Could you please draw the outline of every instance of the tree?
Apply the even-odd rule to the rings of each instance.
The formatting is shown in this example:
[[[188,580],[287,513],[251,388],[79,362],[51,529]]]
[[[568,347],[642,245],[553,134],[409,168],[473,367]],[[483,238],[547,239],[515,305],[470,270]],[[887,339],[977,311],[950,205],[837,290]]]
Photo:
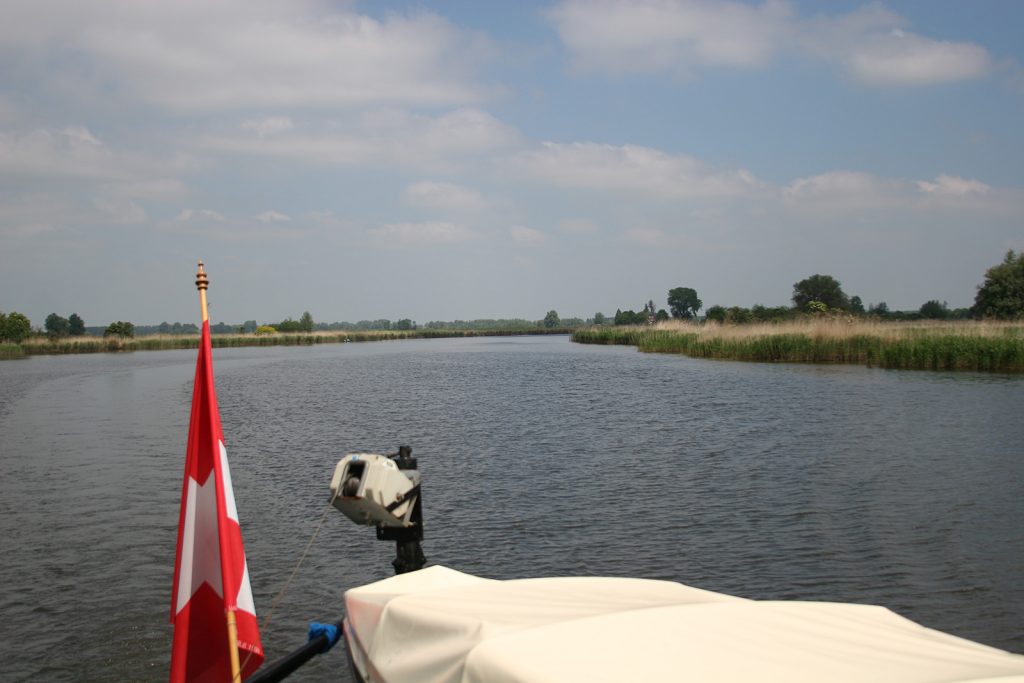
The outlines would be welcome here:
[[[258,327],[256,320],[248,320],[243,323],[242,328],[243,333],[251,334],[255,333]]]
[[[73,313],[68,317],[69,327],[69,332],[70,336],[83,336],[86,334],[84,321],[77,313]]]
[[[307,332],[313,332],[314,321],[309,311],[305,311],[300,318],[299,323],[300,331]]]
[[[286,333],[301,332],[301,323],[289,317],[274,326],[279,332]]]
[[[122,321],[117,321],[108,325],[104,332],[104,337],[118,336],[123,339],[126,338],[133,338],[135,330],[133,323]]]
[[[600,312],[596,312],[594,316],[594,325],[604,325],[606,321],[606,318],[604,314]]]
[[[922,305],[919,310],[919,314],[922,318],[929,319],[945,319],[949,317],[950,313],[947,302],[940,302],[937,300],[930,300]]]
[[[68,336],[70,327],[68,319],[62,317],[55,313],[51,313],[46,318],[44,324],[48,336],[51,341]]]
[[[785,306],[771,307],[770,308],[760,304],[755,304],[750,310],[753,320],[760,322],[779,321],[792,318],[794,314],[794,308]]]
[[[400,330],[412,330],[416,329],[415,322],[407,318],[398,320],[395,324],[395,329]]]
[[[543,320],[543,326],[549,329],[558,327],[560,323],[560,318],[558,314],[555,310],[550,310],[545,316]]]
[[[714,305],[706,309],[705,318],[706,320],[715,321],[721,323],[725,322],[727,313],[726,309],[720,305]]]
[[[726,312],[726,321],[737,324],[746,324],[751,323],[754,319],[752,311],[746,308],[738,306],[732,306]]]
[[[1024,251],[1017,254],[1010,249],[1001,264],[989,268],[986,272],[984,282],[978,289],[973,310],[975,316],[983,318],[1014,319],[1024,317]]]
[[[614,325],[641,325],[648,322],[648,317],[646,312],[635,312],[631,310],[624,311],[617,309],[614,319]]]
[[[856,313],[861,314],[865,313],[865,309],[861,297],[855,295],[849,298],[849,308],[848,310],[852,313]]]
[[[877,304],[871,304],[868,308],[868,314],[882,318],[887,318],[890,312],[886,302],[882,301]]]
[[[658,321],[664,321],[669,320],[670,316],[664,309],[659,309],[654,318]]]
[[[672,317],[679,319],[692,319],[702,307],[702,301],[698,298],[697,293],[694,289],[685,287],[676,287],[668,291],[668,302]]]
[[[13,343],[19,343],[31,334],[31,324],[29,319],[19,312],[13,311],[5,316],[0,313],[0,340],[6,340]]]
[[[794,284],[792,298],[795,307],[801,310],[808,310],[808,304],[813,301],[821,302],[829,308],[845,310],[849,309],[849,299],[842,289],[839,281],[828,275],[815,274]]]

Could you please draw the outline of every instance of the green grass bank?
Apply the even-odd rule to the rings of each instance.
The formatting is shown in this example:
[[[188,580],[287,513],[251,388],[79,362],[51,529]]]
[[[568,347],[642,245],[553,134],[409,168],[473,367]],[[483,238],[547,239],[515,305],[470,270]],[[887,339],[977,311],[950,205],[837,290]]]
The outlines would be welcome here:
[[[26,355],[20,344],[6,343],[0,343],[0,359],[5,359],[22,358]]]
[[[700,358],[764,362],[831,363],[857,364],[884,368],[926,370],[959,370],[1016,373],[1024,372],[1024,323],[965,322],[933,324],[881,323],[840,320],[812,320],[773,325],[705,325],[670,323],[647,327],[588,328],[575,331],[571,338],[578,343],[632,345],[645,352],[674,353]]]
[[[339,332],[285,333],[263,335],[247,334],[210,336],[213,348],[264,346],[306,346],[322,344],[412,339],[569,334],[572,330],[563,328],[528,330],[465,330],[423,329],[403,331],[361,331]],[[44,337],[32,337],[18,344],[0,344],[0,359],[22,358],[35,355],[171,350],[198,348],[199,335],[153,335],[127,339],[115,337],[70,337],[52,341]]]

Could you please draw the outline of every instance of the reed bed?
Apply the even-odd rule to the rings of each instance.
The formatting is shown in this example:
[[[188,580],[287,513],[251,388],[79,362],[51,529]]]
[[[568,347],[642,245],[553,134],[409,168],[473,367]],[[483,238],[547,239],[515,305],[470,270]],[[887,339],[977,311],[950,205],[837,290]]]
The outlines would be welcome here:
[[[961,370],[1000,372],[1024,372],[1024,323],[961,321],[945,323],[910,323],[876,322],[851,319],[811,319],[774,324],[728,325],[669,322],[640,327],[594,327],[575,331],[572,338],[580,343],[633,345],[645,352],[677,353],[702,358],[765,362],[844,363],[896,369]]]
[[[24,358],[25,353],[20,344],[6,343],[0,343],[0,359]]]
[[[468,330],[421,329],[413,330],[321,331],[307,333],[243,334],[211,335],[211,345],[215,348],[261,346],[303,346],[321,344],[412,339],[493,336],[513,336],[543,334],[569,334],[571,329],[558,329]],[[166,350],[198,348],[200,335],[149,335],[125,340],[118,337],[68,337],[52,341],[44,337],[32,337],[18,344],[0,344],[0,359],[19,358],[29,355],[56,355],[60,354]]]

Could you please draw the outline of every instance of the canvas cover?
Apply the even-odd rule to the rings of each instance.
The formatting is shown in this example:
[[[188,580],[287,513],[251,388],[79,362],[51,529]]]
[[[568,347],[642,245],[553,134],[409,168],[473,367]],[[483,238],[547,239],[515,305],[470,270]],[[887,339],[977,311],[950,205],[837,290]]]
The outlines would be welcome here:
[[[503,581],[484,579],[437,566],[346,591],[347,635],[354,662],[364,680],[375,683],[545,683],[649,681],[728,682],[855,682],[948,683],[956,681],[1024,683],[1024,658],[923,627],[882,607],[831,603],[753,601],[663,581],[621,578],[545,578]]]

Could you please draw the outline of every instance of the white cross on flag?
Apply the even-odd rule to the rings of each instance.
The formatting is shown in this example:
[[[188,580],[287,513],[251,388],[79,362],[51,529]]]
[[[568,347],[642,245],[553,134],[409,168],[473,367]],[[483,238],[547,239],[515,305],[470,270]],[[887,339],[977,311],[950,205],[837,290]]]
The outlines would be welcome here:
[[[231,659],[227,622],[227,612],[234,612],[237,625],[237,640],[242,680],[254,672],[264,660],[225,448],[214,386],[209,322],[204,320],[197,362],[179,524],[171,613],[174,630],[170,675],[171,682],[208,682],[225,683],[232,680]]]

